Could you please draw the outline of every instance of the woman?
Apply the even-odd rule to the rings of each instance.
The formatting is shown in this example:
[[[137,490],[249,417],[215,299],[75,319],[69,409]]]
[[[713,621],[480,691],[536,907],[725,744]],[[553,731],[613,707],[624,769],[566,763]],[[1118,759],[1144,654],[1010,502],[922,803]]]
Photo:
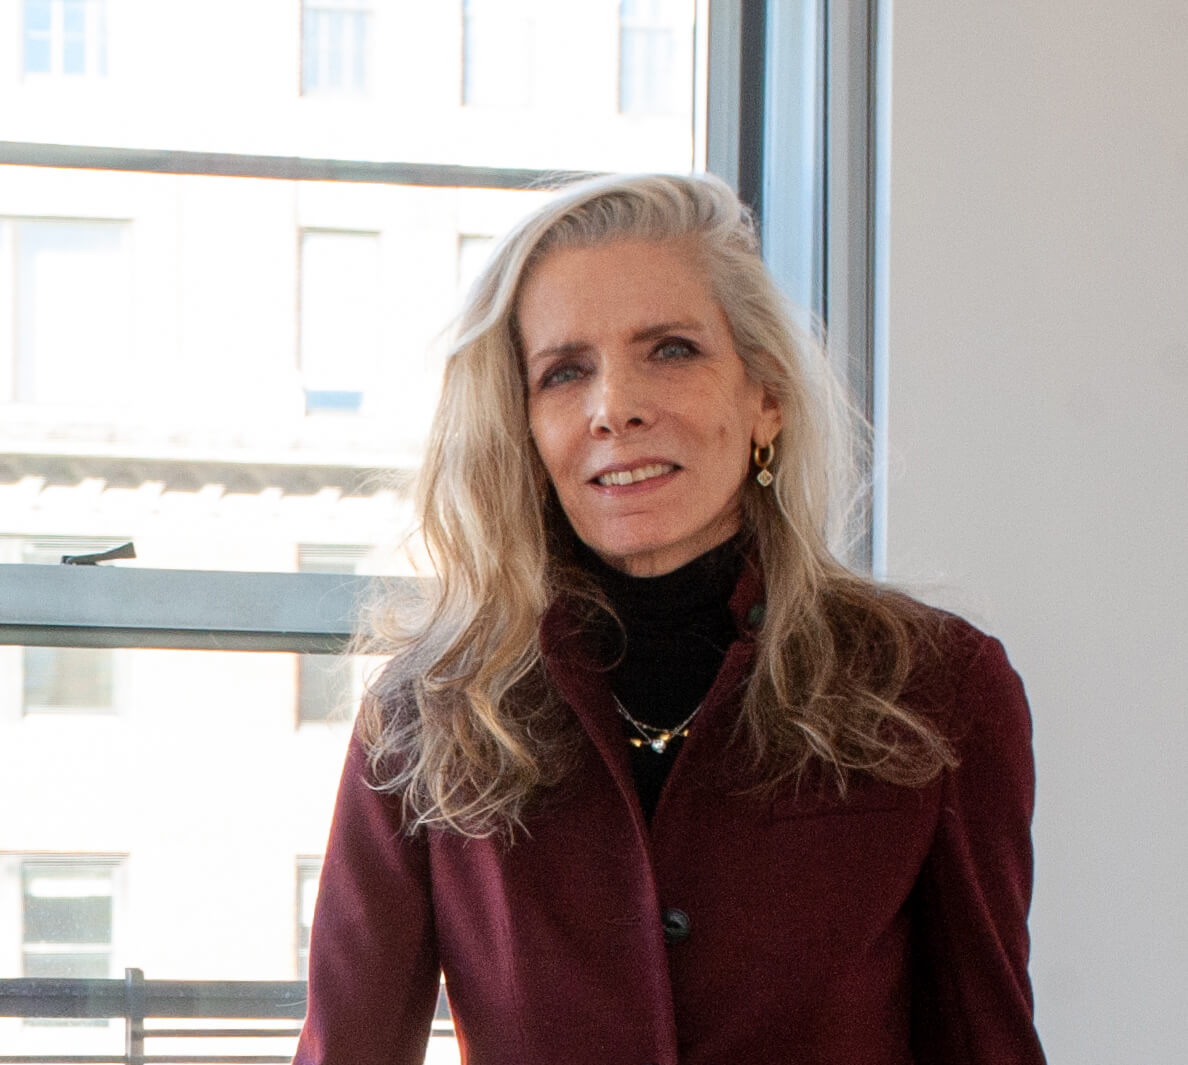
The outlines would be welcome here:
[[[424,600],[386,619],[390,662],[365,700],[341,785],[313,928],[309,1010],[296,1061],[340,1065],[420,1063],[442,970],[465,1059],[475,1065],[809,1063],[1041,1063],[1026,968],[1033,780],[1028,712],[1021,685],[996,640],[849,572],[829,551],[830,388],[821,353],[795,332],[759,257],[750,218],[729,189],[716,179],[647,176],[586,181],[566,189],[506,238],[472,291],[448,367],[418,495],[423,535],[438,576]]]

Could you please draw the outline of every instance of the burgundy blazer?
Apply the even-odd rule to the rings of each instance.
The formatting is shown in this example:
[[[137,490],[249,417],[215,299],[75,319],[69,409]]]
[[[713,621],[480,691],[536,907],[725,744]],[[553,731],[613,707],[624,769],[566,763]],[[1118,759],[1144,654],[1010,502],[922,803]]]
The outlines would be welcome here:
[[[946,627],[944,666],[914,680],[907,700],[948,731],[961,766],[915,790],[856,778],[846,799],[809,781],[766,799],[742,796],[722,774],[723,754],[755,648],[750,629],[762,589],[745,574],[731,602],[742,635],[730,648],[691,734],[682,743],[650,826],[641,814],[629,768],[628,748],[603,674],[590,667],[559,610],[550,611],[541,633],[550,678],[583,727],[585,741],[576,770],[513,844],[432,831],[409,835],[402,826],[399,802],[369,788],[363,749],[352,740],[338,797],[313,926],[308,1014],[295,1059],[299,1065],[421,1065],[441,971],[445,974],[464,1063],[484,1065],[1037,1065],[1045,1060],[1035,1031],[1027,970],[1033,783],[1029,712],[1021,685],[999,643],[955,618]]]

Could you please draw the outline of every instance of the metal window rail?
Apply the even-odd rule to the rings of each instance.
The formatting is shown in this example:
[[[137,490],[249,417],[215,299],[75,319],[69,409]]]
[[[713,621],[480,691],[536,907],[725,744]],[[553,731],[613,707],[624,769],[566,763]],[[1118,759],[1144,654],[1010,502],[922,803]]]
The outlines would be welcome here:
[[[240,1024],[228,1027],[150,1027],[145,1022],[161,1020],[220,1021],[303,1021],[306,1010],[307,983],[300,981],[209,981],[145,980],[142,969],[128,968],[123,979],[66,979],[44,978],[0,979],[0,1017],[47,1019],[123,1019],[126,1025],[124,1054],[0,1055],[0,1065],[198,1065],[288,1065],[292,1058],[291,1045],[288,1053],[145,1053],[148,1041],[180,1039],[296,1040],[301,1024],[263,1028]],[[439,1014],[432,1024],[433,1037],[453,1037],[453,1023]]]
[[[586,172],[524,168],[492,167],[421,162],[350,160],[158,149],[126,148],[95,145],[63,145],[34,142],[0,141],[0,165],[10,165],[287,180],[354,182],[416,186],[509,189],[541,188],[582,176]]]
[[[312,573],[264,573],[168,570],[99,566],[0,564],[0,644],[86,647],[133,647],[333,653],[345,647],[367,602],[383,588],[413,594],[415,580]]]
[[[146,1027],[146,1020],[167,1019],[206,1020],[303,1020],[306,1008],[306,984],[301,981],[199,981],[145,980],[142,969],[127,968],[124,979],[67,979],[33,978],[0,980],[0,1017],[51,1019],[123,1019],[125,1023],[125,1051],[123,1055],[0,1055],[0,1065],[154,1065],[168,1063],[239,1063],[243,1065],[286,1065],[292,1054],[146,1054],[146,1041],[177,1038],[296,1039],[300,1025],[281,1027]]]

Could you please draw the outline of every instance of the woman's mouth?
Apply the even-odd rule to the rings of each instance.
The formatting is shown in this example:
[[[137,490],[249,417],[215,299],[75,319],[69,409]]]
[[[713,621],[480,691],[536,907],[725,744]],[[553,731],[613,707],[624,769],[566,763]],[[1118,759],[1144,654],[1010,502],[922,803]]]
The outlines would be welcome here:
[[[677,467],[672,464],[653,463],[628,470],[620,470],[612,471],[602,474],[595,478],[596,483],[602,486],[622,486],[641,482],[665,475],[674,471]]]

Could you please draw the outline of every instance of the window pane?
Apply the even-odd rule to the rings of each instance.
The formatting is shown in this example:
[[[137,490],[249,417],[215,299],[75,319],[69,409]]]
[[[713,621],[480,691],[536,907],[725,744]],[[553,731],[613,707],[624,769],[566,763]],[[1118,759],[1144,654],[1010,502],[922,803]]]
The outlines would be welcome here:
[[[23,653],[23,708],[25,713],[63,711],[110,712],[114,706],[113,681],[113,650],[98,648],[26,647]]]
[[[408,486],[436,400],[443,357],[441,334],[456,306],[461,285],[459,250],[462,236],[497,234],[542,198],[541,192],[275,181],[50,170],[58,208],[100,200],[131,215],[126,222],[0,218],[0,319],[17,323],[0,337],[0,561],[23,561],[19,543],[46,533],[137,544],[135,566],[194,569],[293,570],[295,545],[332,537],[371,547],[363,572],[409,572],[397,546],[409,515]],[[47,170],[7,168],[0,195],[46,204]]]
[[[107,979],[112,977],[108,955],[104,954],[63,954],[43,955],[26,953],[24,964],[24,976],[29,977],[80,979]]]
[[[9,691],[0,684],[0,810],[20,812],[0,820],[0,979],[31,975],[119,975],[126,966],[141,967],[149,979],[296,979],[300,945],[300,902],[294,895],[294,868],[322,854],[353,713],[311,728],[294,728],[297,671],[293,654],[124,650],[127,703],[120,717],[23,717],[13,712]],[[122,856],[103,864],[90,857],[100,851]],[[358,661],[352,665],[359,678],[368,665]],[[8,672],[0,656],[0,678]]]
[[[63,29],[64,35],[68,38],[84,38],[86,31],[86,9],[88,4],[93,4],[96,0],[59,0],[62,7]]]
[[[459,236],[458,249],[458,283],[460,292],[468,291],[486,263],[493,249],[495,238],[490,236],[473,234],[465,234]]]
[[[420,4],[333,3],[328,0],[238,5],[233,27],[200,4],[171,4],[165,20],[152,0],[128,0],[118,5],[84,4],[87,75],[100,75],[106,64],[107,13],[117,13],[120,65],[99,93],[77,92],[66,106],[29,79],[0,111],[0,139],[77,145],[85,129],[85,143],[108,147],[333,159],[416,162],[581,171],[688,170],[694,166],[695,0],[675,0],[632,14],[628,22],[673,32],[677,45],[669,66],[648,76],[673,82],[663,93],[677,109],[646,121],[620,111],[620,6],[607,0],[475,0]],[[26,0],[23,34],[27,70],[62,70],[62,7],[58,7],[51,50],[48,0]],[[72,199],[75,210],[104,198]],[[107,176],[93,174],[97,188]]]
[[[50,42],[48,38],[27,32],[25,37],[24,58],[24,69],[26,73],[48,73],[51,68],[51,61]]]
[[[23,0],[24,73],[75,76],[87,75],[106,76],[106,0]]]
[[[24,21],[27,34],[49,35],[51,28],[51,0],[24,0]]]
[[[25,943],[90,943],[109,944],[111,937],[111,900],[109,891],[106,897],[27,897],[25,911]]]
[[[298,858],[297,865],[297,975],[299,979],[308,979],[309,954],[311,931],[321,868],[321,858]]]
[[[304,0],[302,15],[302,92],[307,95],[348,92],[362,95],[368,88],[367,56],[370,49],[372,28],[370,5],[361,2],[337,3],[332,0]]]
[[[90,970],[84,975],[107,976],[113,939],[113,886],[114,862],[95,863],[85,858],[65,858],[45,860],[24,860],[21,871],[22,895],[22,935],[26,975],[72,976],[79,969]]]
[[[67,74],[82,74],[86,72],[87,38],[86,0],[61,0],[63,27],[63,72]]]
[[[530,8],[524,3],[493,0],[464,0],[463,67],[463,101],[465,105],[522,110],[534,103],[534,45],[535,27]]]
[[[15,375],[17,400],[32,403],[62,403],[87,404],[110,397],[116,399],[127,386],[131,340],[131,261],[126,226],[118,222],[88,221],[35,221],[12,219],[7,222],[17,252],[12,303],[16,327]]]
[[[406,572],[396,546],[409,518],[408,488],[439,388],[443,330],[497,235],[543,197],[535,192],[5,166],[0,169],[0,561],[16,562],[34,537],[135,539],[138,559],[121,565],[238,570],[318,568],[308,546],[354,544],[359,572]],[[136,964],[152,979],[286,979],[302,971],[310,887],[293,889],[294,864],[321,853],[363,667],[331,656],[0,647],[0,809],[22,811],[0,823],[0,970],[116,972]],[[0,140],[96,145],[118,149],[268,157],[558,170],[687,170],[693,167],[693,0],[681,3],[680,46],[661,71],[646,49],[636,66],[651,67],[641,98],[677,101],[672,113],[621,113],[619,6],[605,1],[399,4],[329,0],[237,6],[233,32],[202,5],[170,4],[169,18],[134,18],[161,5],[132,0],[112,7],[120,75],[91,93],[74,81],[69,108],[47,93],[45,77],[25,79],[0,114]],[[111,940],[24,943],[19,855],[93,853],[100,848],[128,855],[110,899]],[[47,74],[104,72],[107,5],[25,0],[22,39],[25,70]],[[41,894],[28,902],[34,924],[66,912],[80,935],[95,935],[103,904]],[[119,713],[29,714],[32,705],[82,709],[118,705]]]
[[[25,859],[20,861],[22,976],[37,978],[109,978],[115,975],[112,968],[116,882],[121,860],[79,855],[63,855],[58,857]],[[31,1019],[22,1024],[21,1041],[46,1037],[26,1030],[36,1028],[88,1028],[87,1040],[109,1026],[106,1020]],[[0,900],[13,897],[6,873],[15,870],[15,863],[0,861]],[[0,941],[16,938],[5,934],[5,916],[0,914]],[[47,1050],[51,1047],[39,1044],[21,1048]]]
[[[635,0],[623,0],[620,4],[620,65],[619,106],[624,114],[645,115],[679,114],[689,102],[682,103],[682,94],[691,88],[679,72],[691,62],[693,25],[686,5],[672,0],[654,0],[648,4]]]
[[[320,49],[321,31],[321,13],[310,10],[307,4],[304,14],[302,26],[302,91],[307,94],[315,90],[322,83],[323,75],[322,71],[323,67]]]
[[[374,381],[379,360],[380,322],[380,234],[307,231],[302,235],[301,258],[301,319],[300,362],[307,412],[324,409],[359,410],[366,387]]]
[[[298,657],[298,720],[303,721],[325,721],[346,716],[352,707],[352,687],[353,675],[349,660],[336,656],[305,654]]]
[[[49,73],[51,69],[51,7],[50,0],[24,0],[24,72],[29,73]]]
[[[348,25],[352,47],[350,56],[351,84],[356,91],[363,92],[367,85],[368,18],[365,14],[359,13],[353,16]]]

